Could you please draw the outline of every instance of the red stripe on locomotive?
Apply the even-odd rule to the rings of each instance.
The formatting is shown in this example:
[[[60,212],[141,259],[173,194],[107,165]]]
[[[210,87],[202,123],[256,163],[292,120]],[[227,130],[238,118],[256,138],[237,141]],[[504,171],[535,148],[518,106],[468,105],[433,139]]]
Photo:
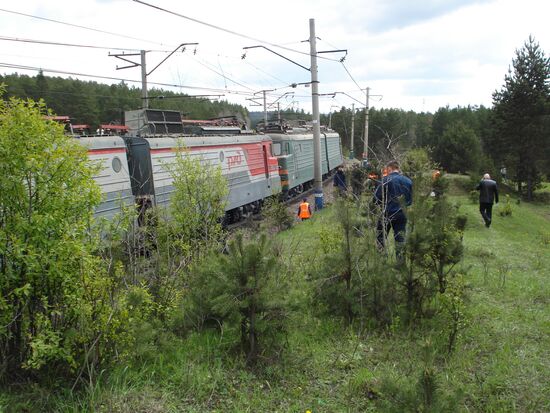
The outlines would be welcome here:
[[[88,152],[90,154],[100,154],[119,153],[125,153],[126,151],[126,149],[122,148],[108,148],[104,149],[89,149]]]
[[[266,173],[262,146],[266,148],[268,167],[269,171],[278,171],[278,164],[277,159],[270,154],[270,142],[264,142],[260,143],[222,145],[198,146],[194,146],[187,148],[193,151],[199,151],[217,149],[233,150],[239,152],[237,155],[227,156],[228,169],[243,165],[242,164],[246,158],[248,164],[248,168],[252,176],[262,175]],[[175,152],[177,148],[152,148],[150,153],[162,153]]]

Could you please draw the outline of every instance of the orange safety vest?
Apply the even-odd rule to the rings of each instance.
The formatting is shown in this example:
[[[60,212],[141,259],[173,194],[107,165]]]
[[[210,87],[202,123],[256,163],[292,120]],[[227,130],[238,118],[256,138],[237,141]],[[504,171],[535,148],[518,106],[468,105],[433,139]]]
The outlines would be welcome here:
[[[302,202],[299,207],[299,218],[304,219],[310,218],[311,216],[311,214],[309,208],[309,203],[305,202]]]

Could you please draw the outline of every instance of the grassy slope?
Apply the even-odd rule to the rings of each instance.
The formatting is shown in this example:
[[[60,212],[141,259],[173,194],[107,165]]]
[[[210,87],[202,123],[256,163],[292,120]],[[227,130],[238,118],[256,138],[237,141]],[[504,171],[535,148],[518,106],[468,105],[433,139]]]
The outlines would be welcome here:
[[[420,330],[410,333],[397,331],[389,335],[370,331],[361,339],[352,331],[341,327],[337,321],[318,318],[304,310],[293,315],[288,339],[289,349],[280,361],[256,373],[243,368],[242,361],[227,349],[231,331],[221,337],[213,332],[194,335],[184,342],[172,339],[135,365],[118,367],[104,374],[97,386],[85,393],[72,394],[67,390],[49,392],[37,387],[0,394],[0,411],[36,411],[40,410],[146,412],[184,411],[255,412],[303,412],[378,411],[381,401],[390,399],[396,411],[401,411],[399,394],[379,394],[382,380],[391,380],[403,389],[413,387],[421,370],[420,347],[427,337],[437,343],[441,338],[436,321],[428,322]],[[500,205],[495,209],[494,225],[489,229],[483,226],[476,207],[462,195],[455,195],[469,219],[464,241],[466,248],[465,267],[470,267],[468,278],[470,299],[468,305],[469,322],[452,357],[438,360],[436,367],[440,397],[450,398],[456,394],[460,400],[456,409],[463,411],[550,411],[550,210],[547,206],[522,204],[514,207],[513,216],[504,218],[497,215]],[[304,275],[319,258],[317,248],[321,229],[332,226],[331,210],[327,209],[313,219],[278,236],[292,252],[287,255],[293,266],[294,290],[290,292],[298,302],[309,305]],[[486,276],[478,252],[480,248],[493,253]],[[369,393],[379,400],[369,400]]]
[[[548,207],[523,204],[515,207],[512,217],[499,217],[498,212],[502,205],[495,206],[494,225],[489,229],[484,227],[476,206],[466,204],[463,209],[468,212],[470,222],[465,237],[466,263],[473,265],[476,271],[472,271],[471,325],[468,331],[463,355],[456,359],[461,370],[461,362],[466,362],[477,371],[464,375],[465,382],[470,384],[472,394],[468,397],[473,406],[491,406],[498,410],[550,411],[550,285],[550,211]],[[486,277],[480,259],[475,257],[479,248],[491,251],[494,255],[489,264],[489,273]]]

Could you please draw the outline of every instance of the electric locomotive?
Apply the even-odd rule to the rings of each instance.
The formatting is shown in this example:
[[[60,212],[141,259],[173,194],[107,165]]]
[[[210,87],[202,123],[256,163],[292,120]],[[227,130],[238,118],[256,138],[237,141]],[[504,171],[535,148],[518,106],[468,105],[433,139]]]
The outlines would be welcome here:
[[[125,112],[125,136],[100,136],[79,138],[80,142],[87,147],[90,159],[98,161],[102,167],[95,179],[103,192],[103,199],[96,211],[96,216],[110,218],[124,206],[136,205],[141,212],[151,206],[167,206],[174,190],[169,167],[176,159],[176,153],[183,143],[190,156],[197,157],[200,161],[221,168],[223,176],[227,179],[229,190],[226,207],[226,223],[236,222],[249,215],[258,212],[266,198],[282,194],[285,199],[298,194],[312,187],[314,178],[313,159],[313,134],[306,129],[282,130],[260,134],[245,130],[230,122],[215,125],[206,121],[182,121],[180,112],[148,109]],[[343,163],[339,134],[325,129],[321,135],[322,174],[326,177]]]
[[[226,207],[227,222],[236,222],[246,216],[259,211],[264,199],[281,192],[281,186],[277,160],[271,153],[271,139],[266,135],[249,133],[235,126],[213,126],[202,124],[193,124],[193,134],[185,133],[180,112],[152,110],[127,111],[125,115],[129,134],[123,137],[104,137],[80,138],[81,143],[87,146],[90,158],[100,160],[102,168],[96,179],[105,197],[96,212],[97,216],[110,218],[117,210],[116,201],[119,205],[128,205],[133,202],[141,208],[152,206],[167,206],[174,190],[169,168],[176,159],[176,153],[182,145],[189,151],[189,156],[197,157],[202,162],[221,167],[222,175],[227,179],[229,190]]]
[[[282,192],[284,198],[293,197],[312,187],[314,180],[314,162],[313,135],[303,128],[289,130],[285,133],[268,133],[273,142],[273,153],[278,159],[281,178]],[[339,135],[332,131],[326,130],[321,132],[321,152],[322,174],[324,179],[341,165],[343,164],[343,157],[341,148]]]

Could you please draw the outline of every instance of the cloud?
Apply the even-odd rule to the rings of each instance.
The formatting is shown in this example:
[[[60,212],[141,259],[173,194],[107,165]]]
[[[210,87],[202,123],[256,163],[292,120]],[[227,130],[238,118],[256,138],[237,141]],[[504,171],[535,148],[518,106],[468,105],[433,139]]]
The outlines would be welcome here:
[[[416,1],[406,0],[345,0],[338,3],[337,8],[332,1],[332,12],[327,14],[331,24],[344,24],[348,32],[375,35],[393,30],[405,28],[425,23],[469,6],[481,4],[488,4],[497,0],[420,0]],[[321,9],[328,5],[324,0],[318,4]]]
[[[188,4],[169,0],[150,0],[154,4],[256,38],[279,44],[306,53],[302,54],[282,49],[274,49],[291,59],[309,68],[309,44],[300,42],[309,37],[309,18],[315,18],[319,50],[348,48],[345,65],[362,88],[372,87],[371,93],[385,95],[377,106],[435,110],[440,105],[490,104],[492,92],[500,86],[515,52],[532,33],[545,51],[550,49],[550,33],[547,22],[550,3],[537,0],[523,0],[519,6],[516,0],[417,0],[342,0],[336,4],[333,0],[300,1],[280,0],[276,3],[239,0],[224,2],[205,0]],[[49,2],[29,0],[9,7],[22,12],[122,34],[127,38],[0,12],[0,23],[6,36],[125,48],[171,50],[181,42],[200,42],[195,56],[191,50],[173,55],[150,76],[148,81],[246,91],[279,88],[276,95],[293,89],[282,88],[290,83],[310,81],[309,72],[265,50],[255,49],[249,51],[245,60],[241,60],[244,46],[256,45],[258,41],[236,36],[126,0],[80,0],[77,8],[68,0]],[[18,43],[3,41],[0,62],[11,63],[140,80],[140,69],[116,70],[117,61],[108,55],[108,50],[59,47]],[[345,91],[361,101],[365,99],[340,63],[319,59],[320,92]],[[301,87],[293,90],[301,108],[311,110],[311,90]],[[333,104],[350,105],[353,100],[342,94],[333,99],[321,98],[321,107],[324,112]],[[147,54],[147,66],[152,69],[167,53],[152,52]],[[227,94],[226,99],[247,105],[246,97]],[[340,54],[326,56],[337,59]],[[187,89],[188,93],[202,93]]]
[[[375,13],[375,17],[369,21],[369,30],[373,32],[382,32],[395,29],[400,29],[414,25],[420,24],[456,11],[462,8],[477,4],[488,3],[492,0],[428,0],[418,1],[396,0],[387,0],[382,2],[377,2],[378,13]]]

